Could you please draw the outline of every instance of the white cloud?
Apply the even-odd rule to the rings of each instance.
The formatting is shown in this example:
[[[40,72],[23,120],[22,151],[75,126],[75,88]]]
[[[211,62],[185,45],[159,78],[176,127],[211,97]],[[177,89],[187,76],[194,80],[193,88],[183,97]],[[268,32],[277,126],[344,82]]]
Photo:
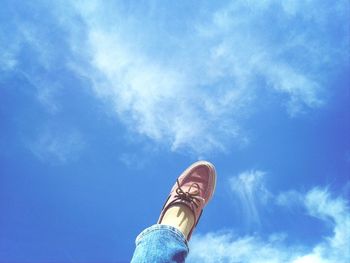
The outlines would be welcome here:
[[[74,129],[69,129],[65,128],[64,130],[58,129],[55,127],[51,127],[47,126],[39,132],[37,137],[27,143],[28,147],[37,158],[43,161],[47,161],[53,164],[63,164],[72,161],[76,160],[79,156],[79,154],[83,149],[85,147],[85,143],[82,136],[80,132]]]
[[[271,197],[271,193],[266,189],[264,182],[264,178],[265,172],[257,170],[252,170],[250,171],[244,171],[237,176],[229,178],[229,183],[233,194],[237,198],[239,206],[241,209],[242,221],[246,222],[248,226],[252,224],[260,224],[259,207],[266,204]]]
[[[269,263],[273,262],[300,263],[345,263],[350,261],[350,213],[348,204],[342,197],[332,198],[326,189],[315,188],[304,195],[300,194],[302,198],[300,205],[304,207],[310,216],[316,217],[323,221],[324,223],[333,227],[333,234],[320,240],[317,244],[310,248],[302,244],[291,244],[291,242],[286,242],[288,238],[287,233],[281,235],[277,234],[271,234],[268,239],[257,236],[259,235],[240,237],[236,236],[232,231],[227,231],[226,233],[218,232],[203,234],[195,234],[190,244],[190,255],[187,262],[201,262],[206,263],[215,262],[231,263],[235,262],[248,263]]]
[[[247,137],[241,128],[241,120],[252,113],[259,92],[274,92],[286,94],[288,99],[281,103],[287,105],[288,112],[293,116],[307,109],[321,106],[323,102],[322,94],[324,77],[320,72],[326,67],[330,67],[335,61],[327,61],[323,54],[340,58],[338,52],[340,46],[345,47],[345,41],[337,44],[332,43],[331,30],[322,23],[320,17],[314,15],[318,5],[315,1],[306,5],[296,4],[289,0],[281,4],[277,1],[235,1],[219,10],[204,10],[209,13],[204,21],[194,19],[185,32],[165,32],[151,22],[147,12],[140,16],[132,13],[122,14],[115,6],[115,15],[118,19],[118,26],[111,26],[113,19],[104,16],[102,7],[94,5],[78,10],[87,25],[89,49],[91,64],[98,74],[87,73],[93,81],[96,92],[103,95],[113,102],[117,114],[131,129],[156,141],[170,146],[172,150],[188,149],[200,155],[211,150],[225,150],[232,141],[247,142]],[[338,5],[326,10],[321,4],[320,15],[327,19],[338,13]],[[152,12],[161,15],[161,11],[153,7]],[[162,47],[157,53],[152,50],[158,46]],[[339,5],[347,6],[345,2],[340,1]],[[156,21],[167,24],[166,20]]]
[[[283,192],[276,196],[275,201],[277,205],[289,208],[292,208],[299,205],[303,198],[303,197],[300,192],[293,190],[288,190],[290,191]]]
[[[117,116],[133,131],[175,151],[185,150],[202,156],[208,152],[229,150],[232,144],[245,144],[250,141],[242,122],[260,108],[258,103],[266,105],[270,101],[261,101],[261,95],[272,92],[292,116],[319,107],[325,102],[322,95],[332,74],[332,69],[342,68],[346,57],[349,35],[346,25],[350,15],[343,10],[348,10],[348,1],[340,0],[330,5],[313,0],[302,3],[291,1],[241,1],[224,2],[220,8],[212,6],[210,10],[204,5],[195,6],[200,10],[187,10],[183,13],[175,8],[172,12],[178,13],[179,20],[173,20],[170,11],[159,2],[136,4],[105,0],[102,4],[96,1],[57,1],[49,12],[58,20],[51,22],[61,31],[60,39],[67,39],[70,47],[65,47],[64,59],[58,54],[55,44],[50,40],[49,33],[34,23],[24,22],[15,23],[17,37],[0,58],[0,67],[13,70],[20,62],[19,55],[24,42],[34,50],[34,63],[39,63],[48,72],[52,71],[58,61],[90,81],[97,95],[110,102]],[[47,90],[43,90],[43,95],[38,97],[45,99]],[[333,34],[335,27],[339,33],[336,38]]]
[[[0,53],[0,69],[6,71],[8,71],[14,69],[17,63],[17,61],[14,57],[13,53],[6,51]]]
[[[239,126],[234,121],[224,117],[229,114],[233,116],[237,115],[233,109],[238,109],[244,102],[239,90],[226,91],[218,97],[212,97],[194,86],[191,79],[181,71],[173,69],[152,60],[137,52],[129,50],[123,46],[118,46],[118,37],[94,28],[90,34],[89,38],[93,53],[92,63],[106,78],[101,81],[100,75],[93,80],[95,91],[101,96],[111,100],[119,116],[132,130],[148,137],[157,142],[170,145],[172,150],[177,150],[184,147],[193,151],[197,154],[202,154],[215,148],[221,150],[225,149],[226,138],[236,138],[241,135]]]
[[[283,240],[276,239],[268,240],[263,240],[255,236],[249,236],[240,238],[233,235],[233,234],[229,232],[227,233],[210,233],[203,235],[194,235],[190,244],[190,253],[187,262],[219,263],[231,263],[235,262],[246,263],[271,263],[290,262],[290,256],[289,251],[279,247]]]

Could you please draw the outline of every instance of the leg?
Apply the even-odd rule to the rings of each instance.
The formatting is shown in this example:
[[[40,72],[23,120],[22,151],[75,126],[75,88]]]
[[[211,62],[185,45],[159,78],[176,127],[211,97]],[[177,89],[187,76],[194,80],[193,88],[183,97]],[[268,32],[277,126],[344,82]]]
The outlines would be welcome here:
[[[193,164],[181,174],[176,183],[173,187],[167,200],[164,205],[157,224],[146,229],[136,238],[136,248],[133,256],[132,263],[150,262],[155,263],[166,263],[170,262],[177,263],[185,262],[185,259],[188,253],[188,242],[205,206],[211,198],[215,189],[216,175],[215,170],[213,165],[205,161],[201,161]]]
[[[172,226],[178,229],[187,237],[189,234],[194,224],[194,218],[193,214],[190,209],[186,206],[182,204],[178,204],[171,207],[167,209],[161,222],[161,224],[168,225]]]

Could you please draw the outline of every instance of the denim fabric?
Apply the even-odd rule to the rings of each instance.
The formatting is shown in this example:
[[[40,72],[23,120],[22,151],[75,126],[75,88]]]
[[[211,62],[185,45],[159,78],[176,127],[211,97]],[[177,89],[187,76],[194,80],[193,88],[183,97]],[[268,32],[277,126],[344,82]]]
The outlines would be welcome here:
[[[158,224],[156,224],[141,232],[136,239],[136,247],[131,263],[180,263],[184,262],[189,250],[186,238],[179,230],[171,226]]]

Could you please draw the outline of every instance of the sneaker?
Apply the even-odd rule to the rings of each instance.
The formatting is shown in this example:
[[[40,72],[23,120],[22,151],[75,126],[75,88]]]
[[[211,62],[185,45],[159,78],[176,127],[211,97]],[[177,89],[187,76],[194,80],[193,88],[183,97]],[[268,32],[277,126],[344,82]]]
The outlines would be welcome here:
[[[178,178],[176,182],[170,192],[169,196],[166,201],[162,209],[158,222],[159,225],[162,220],[165,213],[169,207],[180,204],[186,205],[192,211],[194,218],[194,224],[191,229],[188,235],[187,240],[189,240],[195,227],[196,227],[203,211],[203,209],[211,199],[215,190],[216,182],[216,174],[215,170],[214,165],[206,161],[198,161],[186,169]]]

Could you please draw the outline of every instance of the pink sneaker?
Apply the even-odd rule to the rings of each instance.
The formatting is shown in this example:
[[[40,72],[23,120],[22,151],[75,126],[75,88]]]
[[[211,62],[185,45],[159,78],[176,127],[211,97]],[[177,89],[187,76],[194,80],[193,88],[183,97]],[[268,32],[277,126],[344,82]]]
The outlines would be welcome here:
[[[193,213],[194,217],[194,224],[191,229],[187,238],[189,240],[191,236],[193,231],[199,220],[203,210],[212,197],[215,189],[216,183],[216,174],[215,170],[214,165],[206,161],[198,161],[186,169],[178,178],[176,182],[171,190],[170,194],[165,203],[162,209],[158,222],[159,225],[162,220],[165,213],[169,207],[179,204],[183,204],[190,208]]]

